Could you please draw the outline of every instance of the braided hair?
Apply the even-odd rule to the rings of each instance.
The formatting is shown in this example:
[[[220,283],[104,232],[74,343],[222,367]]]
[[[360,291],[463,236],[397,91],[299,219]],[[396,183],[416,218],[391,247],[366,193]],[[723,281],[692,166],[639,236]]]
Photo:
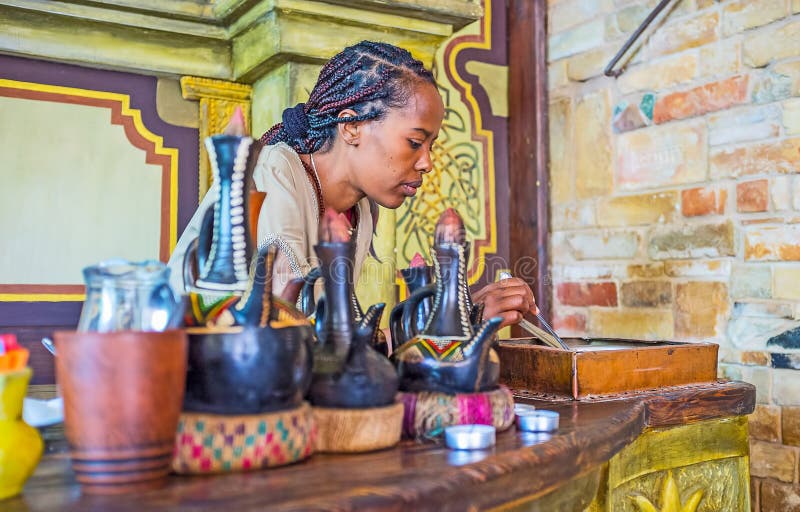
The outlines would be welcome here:
[[[436,85],[432,73],[428,70],[406,50],[386,43],[364,41],[346,48],[328,61],[322,69],[316,84],[306,102],[284,110],[281,123],[276,124],[260,138],[262,144],[286,143],[298,153],[305,154],[327,149],[335,137],[337,123],[379,119],[391,108],[403,107],[413,92],[414,85],[421,82]],[[348,117],[337,117],[343,109],[353,109],[357,115]]]

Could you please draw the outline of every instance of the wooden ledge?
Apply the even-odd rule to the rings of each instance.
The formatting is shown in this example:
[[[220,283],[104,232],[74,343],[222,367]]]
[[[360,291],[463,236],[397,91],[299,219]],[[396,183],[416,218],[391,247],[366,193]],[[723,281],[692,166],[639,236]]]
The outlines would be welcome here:
[[[587,478],[649,428],[670,426],[747,414],[754,409],[755,387],[746,383],[721,381],[702,385],[675,387],[589,401],[546,401],[518,392],[518,400],[560,412],[560,429],[548,441],[512,429],[498,434],[495,449],[484,452],[459,452],[446,449],[441,443],[404,441],[394,449],[355,455],[317,455],[300,464],[241,475],[210,477],[171,477],[166,489],[130,496],[117,497],[111,505],[96,497],[80,496],[65,454],[46,456],[27,486],[23,496],[3,503],[4,511],[101,510],[105,504],[116,510],[197,511],[227,509],[239,512],[268,510],[459,510],[491,508],[519,500],[535,499],[570,481],[586,480],[588,488],[592,483]]]

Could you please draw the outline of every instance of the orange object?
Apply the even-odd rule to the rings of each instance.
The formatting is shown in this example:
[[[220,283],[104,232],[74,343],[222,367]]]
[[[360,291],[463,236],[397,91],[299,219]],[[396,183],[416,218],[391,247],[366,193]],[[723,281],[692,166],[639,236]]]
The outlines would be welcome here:
[[[7,352],[3,355],[0,355],[0,372],[18,371],[26,367],[29,355],[28,349],[19,348]]]
[[[29,355],[29,351],[19,346],[16,336],[10,333],[0,334],[0,372],[9,372],[21,370],[26,366]]]

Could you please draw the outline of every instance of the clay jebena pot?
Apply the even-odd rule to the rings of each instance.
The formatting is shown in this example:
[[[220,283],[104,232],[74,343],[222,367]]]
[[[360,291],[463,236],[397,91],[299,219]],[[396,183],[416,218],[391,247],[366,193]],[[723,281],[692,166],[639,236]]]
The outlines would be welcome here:
[[[190,331],[188,367],[184,410],[193,412],[228,415],[249,415],[295,408],[301,405],[303,396],[308,388],[311,376],[313,333],[310,323],[279,328],[248,326],[233,328],[229,333],[204,329]]]

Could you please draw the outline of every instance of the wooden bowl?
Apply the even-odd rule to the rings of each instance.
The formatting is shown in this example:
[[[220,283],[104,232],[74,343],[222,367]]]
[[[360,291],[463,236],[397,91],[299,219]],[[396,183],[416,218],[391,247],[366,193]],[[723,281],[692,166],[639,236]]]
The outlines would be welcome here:
[[[348,409],[317,407],[312,407],[317,433],[316,452],[353,453],[373,451],[388,448],[397,444],[401,437],[403,414],[403,404],[395,403],[388,406],[359,409]]]

